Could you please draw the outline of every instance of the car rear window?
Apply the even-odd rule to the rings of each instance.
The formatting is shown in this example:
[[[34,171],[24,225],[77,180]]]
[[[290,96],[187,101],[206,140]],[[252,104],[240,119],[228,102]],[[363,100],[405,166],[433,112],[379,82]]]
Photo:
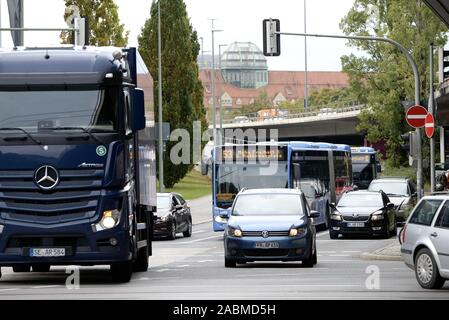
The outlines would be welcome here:
[[[437,213],[438,209],[441,205],[443,201],[441,200],[423,200],[418,206],[414,212],[409,222],[409,223],[414,224],[429,226],[431,225],[436,213]]]
[[[242,216],[257,216],[280,215],[289,215],[304,216],[304,210],[301,202],[301,198],[299,195],[279,194],[251,194],[249,195],[240,195],[236,200],[233,211],[233,215]]]

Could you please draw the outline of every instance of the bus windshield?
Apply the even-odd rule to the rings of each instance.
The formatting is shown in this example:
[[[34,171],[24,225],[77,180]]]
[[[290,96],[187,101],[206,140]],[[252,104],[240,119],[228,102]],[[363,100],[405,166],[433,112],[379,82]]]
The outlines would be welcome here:
[[[264,188],[288,188],[288,167],[287,162],[279,162],[270,166],[264,166],[252,164],[225,164],[217,166],[216,193],[217,206],[223,208],[230,208],[236,196],[243,188],[255,189]]]
[[[32,132],[36,132],[42,129],[68,128],[75,127],[84,129],[94,132],[105,132],[117,131],[118,124],[117,115],[117,97],[116,90],[112,89],[102,89],[97,88],[90,90],[72,90],[50,91],[41,90],[31,91],[0,91],[0,128],[18,128]]]

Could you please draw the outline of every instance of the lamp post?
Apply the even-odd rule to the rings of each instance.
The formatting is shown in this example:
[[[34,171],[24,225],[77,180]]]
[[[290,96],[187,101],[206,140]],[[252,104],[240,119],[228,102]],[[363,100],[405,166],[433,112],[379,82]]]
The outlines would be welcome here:
[[[161,31],[161,11],[160,0],[158,2],[158,117],[159,135],[158,139],[159,163],[159,188],[161,193],[165,192],[164,179],[164,172],[163,141],[163,114],[162,91],[162,54]]]
[[[212,86],[213,108],[213,134],[214,148],[217,144],[217,132],[216,113],[216,86],[215,81],[216,83],[215,74],[215,41],[214,37],[216,32],[222,32],[222,30],[218,30],[214,29],[214,21],[217,19],[210,19],[212,22],[212,32],[211,30],[212,36],[212,69],[211,73],[212,81]]]
[[[222,88],[223,82],[220,80],[224,79],[223,76],[221,68],[222,67],[221,62],[222,52],[221,48],[223,47],[227,47],[229,45],[225,44],[220,44],[219,47],[219,67],[220,75],[219,80],[220,78],[219,89],[219,106],[220,126],[220,130],[219,128],[220,134],[220,144],[224,143],[223,142],[224,135],[223,128],[223,117],[222,98]]]
[[[304,108],[305,106],[305,111],[308,111],[309,103],[308,83],[308,56],[307,41],[307,37],[304,37],[305,51],[305,101]],[[308,0],[304,0],[304,33],[307,33],[307,12],[306,1]]]

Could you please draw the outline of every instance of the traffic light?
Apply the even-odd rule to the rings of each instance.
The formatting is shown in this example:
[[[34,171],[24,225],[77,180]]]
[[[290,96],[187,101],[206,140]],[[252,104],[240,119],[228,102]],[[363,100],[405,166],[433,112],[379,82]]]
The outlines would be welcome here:
[[[440,78],[442,75],[442,79],[445,80],[448,78],[449,78],[449,50],[440,49]]]
[[[411,132],[408,132],[408,133],[401,135],[401,148],[408,153],[410,153],[411,149]]]
[[[264,19],[263,22],[263,52],[265,56],[273,57],[281,55],[281,35],[276,33],[280,31],[280,19]]]

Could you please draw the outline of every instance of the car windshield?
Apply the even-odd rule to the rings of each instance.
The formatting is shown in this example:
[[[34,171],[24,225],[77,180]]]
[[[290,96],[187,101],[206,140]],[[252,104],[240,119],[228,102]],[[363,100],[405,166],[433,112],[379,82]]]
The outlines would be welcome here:
[[[359,193],[357,194],[348,194],[344,195],[338,204],[338,207],[383,207],[383,203],[381,194],[363,194]]]
[[[32,133],[44,129],[71,128],[75,127],[80,128],[94,132],[105,132],[117,131],[118,124],[117,115],[117,100],[116,90],[112,89],[98,89],[84,90],[44,91],[45,90],[27,91],[0,91],[0,128],[20,128]]]
[[[238,216],[268,216],[285,215],[304,216],[304,211],[301,203],[301,199],[299,195],[291,194],[293,195],[285,194],[253,194],[249,195],[240,195],[237,199],[233,211],[233,215]]]
[[[168,196],[158,196],[157,199],[157,209],[170,209],[171,206],[170,201],[170,197]]]
[[[406,182],[372,182],[370,186],[369,187],[369,191],[378,192],[378,191],[382,191],[386,193],[386,194],[390,196],[394,195],[403,196],[408,196],[409,194]]]

